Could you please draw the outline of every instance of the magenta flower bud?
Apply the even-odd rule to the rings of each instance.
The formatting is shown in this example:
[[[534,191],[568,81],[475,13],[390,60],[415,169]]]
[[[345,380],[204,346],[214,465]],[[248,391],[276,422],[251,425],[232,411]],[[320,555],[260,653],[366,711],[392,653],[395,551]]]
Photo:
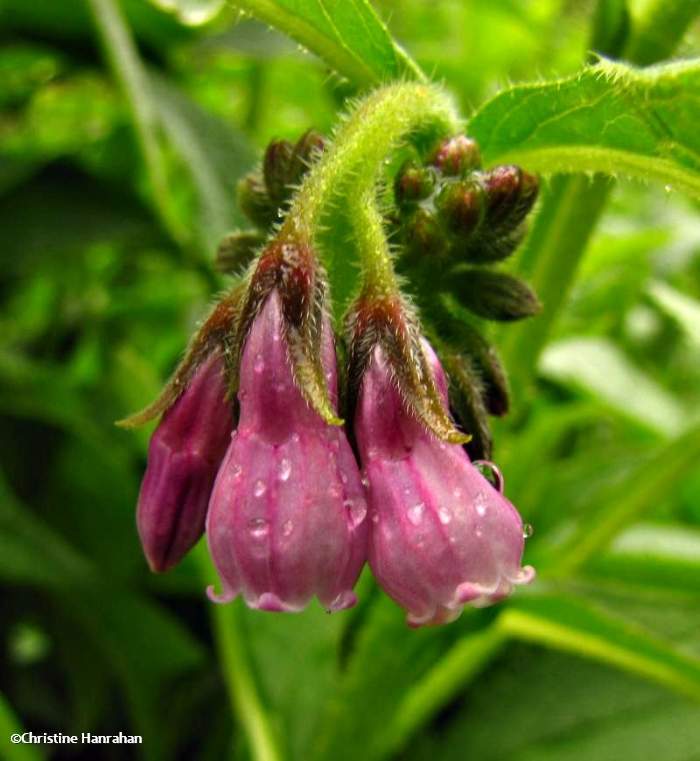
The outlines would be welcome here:
[[[203,533],[207,506],[218,468],[225,453],[233,426],[231,405],[226,401],[226,383],[221,355],[214,351],[195,372],[188,386],[164,414],[150,441],[147,468],[141,487],[137,511],[137,525],[145,555],[152,570],[162,572],[174,566],[198,540]]]
[[[286,324],[279,293],[276,288],[269,294],[253,322],[241,355],[239,392],[240,420],[216,480],[207,516],[207,534],[210,551],[222,581],[223,591],[219,596],[208,590],[211,600],[226,603],[241,593],[250,607],[271,611],[301,611],[315,594],[328,611],[350,607],[357,601],[352,590],[366,558],[368,526],[366,500],[357,464],[342,427],[328,425],[306,402],[294,380],[285,333]],[[331,402],[337,404],[336,360],[328,317],[323,318],[323,365]]]
[[[532,567],[520,567],[524,543],[523,521],[511,503],[477,470],[461,445],[441,442],[407,411],[392,379],[383,348],[377,344],[364,375],[356,415],[355,428],[364,471],[369,482],[370,531],[369,562],[375,576],[388,595],[408,611],[407,622],[412,626],[446,623],[458,617],[465,605],[484,606],[508,596],[515,584],[527,583],[535,576]],[[446,403],[447,381],[432,348],[424,340],[423,347],[431,365],[438,390]]]

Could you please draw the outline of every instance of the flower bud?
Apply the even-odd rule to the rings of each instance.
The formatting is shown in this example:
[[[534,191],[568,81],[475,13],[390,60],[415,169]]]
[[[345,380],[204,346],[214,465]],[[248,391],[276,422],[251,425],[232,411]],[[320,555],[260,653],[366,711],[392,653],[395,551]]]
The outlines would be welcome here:
[[[404,245],[406,253],[411,259],[417,263],[426,258],[433,259],[445,254],[448,249],[448,241],[444,230],[435,213],[418,206],[403,224],[401,228],[401,239]]]
[[[223,238],[218,247],[215,258],[215,264],[218,271],[228,274],[234,274],[242,270],[249,265],[258,249],[263,245],[265,238],[263,234],[255,230],[247,230],[230,233]]]
[[[441,217],[450,230],[461,237],[469,237],[479,226],[484,216],[484,193],[480,184],[475,179],[464,180],[464,181],[447,183],[441,190],[436,199],[436,206]]]
[[[288,198],[289,166],[294,148],[290,141],[282,140],[270,142],[266,149],[263,160],[263,174],[267,191],[275,207],[279,208]]]
[[[262,176],[256,171],[242,178],[239,182],[237,188],[238,203],[243,213],[260,229],[265,230],[277,220],[277,207],[270,198]]]
[[[152,570],[162,572],[174,566],[203,534],[206,510],[216,473],[226,450],[233,425],[231,405],[226,401],[226,386],[221,355],[215,351],[199,366],[188,386],[164,414],[150,441],[147,468],[141,487],[137,511],[137,525],[145,555]]]
[[[520,224],[531,209],[537,197],[539,186],[537,177],[525,172],[518,167],[506,165],[497,167],[483,175],[483,181],[486,198],[486,217],[487,225],[490,229],[504,233],[514,229]]]
[[[535,576],[532,567],[520,567],[524,547],[523,522],[514,507],[472,464],[463,447],[438,440],[409,413],[391,377],[390,368],[382,346],[377,346],[365,373],[355,420],[355,429],[364,472],[369,482],[370,532],[369,563],[381,587],[407,611],[407,622],[413,626],[441,624],[458,618],[465,604],[484,606],[508,596],[515,584],[527,583]],[[424,344],[424,349],[430,357],[438,388],[445,389],[444,374],[432,350]]]
[[[304,175],[308,170],[311,163],[322,153],[325,148],[326,142],[324,137],[319,133],[311,129],[302,135],[294,146],[289,162],[287,180],[288,187],[297,185],[302,179]]]
[[[407,160],[402,166],[395,179],[394,190],[397,203],[401,205],[410,204],[428,198],[433,192],[435,185],[435,173],[431,168],[418,165],[415,161]]]
[[[207,536],[211,554],[224,586],[221,596],[208,591],[212,600],[226,603],[241,593],[250,607],[273,611],[296,611],[304,608],[314,594],[328,610],[338,610],[355,604],[353,588],[365,560],[367,536],[366,503],[358,467],[342,427],[330,426],[309,406],[295,383],[285,332],[285,319],[282,299],[276,288],[267,297],[252,324],[242,353],[239,384],[240,419],[214,486],[207,519]],[[336,404],[336,362],[329,320],[324,316],[321,354],[329,396]]]
[[[513,321],[537,314],[541,309],[541,305],[534,291],[522,281],[509,275],[485,269],[470,268],[453,273],[451,277],[451,290],[457,294],[464,306],[479,316],[490,320]]]
[[[441,142],[431,158],[431,163],[439,169],[443,175],[448,176],[463,177],[471,170],[478,168],[481,163],[480,151],[475,141],[463,135],[459,135]]]

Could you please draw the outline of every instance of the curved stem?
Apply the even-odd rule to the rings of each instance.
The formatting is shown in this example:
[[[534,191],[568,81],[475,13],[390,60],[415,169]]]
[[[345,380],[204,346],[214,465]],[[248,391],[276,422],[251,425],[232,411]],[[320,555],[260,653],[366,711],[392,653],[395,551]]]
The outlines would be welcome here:
[[[352,179],[352,192],[347,200],[367,277],[377,278],[377,286],[394,288],[395,282],[389,250],[376,200],[376,188],[385,160],[410,133],[431,132],[441,136],[459,132],[460,122],[451,100],[436,86],[416,83],[396,83],[377,90],[361,101],[337,131],[331,147],[312,168],[297,193],[280,231],[280,237],[294,237],[312,241],[321,223],[322,216],[332,201],[344,191],[348,182]]]
[[[239,720],[248,741],[252,761],[282,761],[283,757],[267,711],[258,692],[241,617],[240,602],[234,604],[213,606],[211,614],[217,650],[233,713]],[[202,578],[209,584],[213,574],[211,562],[204,548],[200,546],[195,552],[202,569]]]

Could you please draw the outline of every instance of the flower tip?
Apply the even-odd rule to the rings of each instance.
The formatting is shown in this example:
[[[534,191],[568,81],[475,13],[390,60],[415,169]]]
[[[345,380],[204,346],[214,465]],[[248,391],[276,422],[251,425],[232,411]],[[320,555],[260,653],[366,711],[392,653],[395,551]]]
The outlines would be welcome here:
[[[337,612],[354,607],[357,603],[357,595],[351,590],[347,590],[340,593],[326,608],[327,613],[331,614],[332,613]]]
[[[209,585],[206,589],[206,595],[211,602],[217,604],[224,604],[232,602],[238,594],[230,589],[225,588],[221,593],[216,593],[214,585]]]

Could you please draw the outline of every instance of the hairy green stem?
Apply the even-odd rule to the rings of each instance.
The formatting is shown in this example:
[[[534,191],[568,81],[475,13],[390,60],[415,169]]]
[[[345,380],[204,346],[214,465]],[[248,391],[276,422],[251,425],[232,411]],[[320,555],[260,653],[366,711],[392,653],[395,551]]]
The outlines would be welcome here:
[[[377,188],[385,160],[409,134],[431,132],[441,136],[458,132],[461,124],[451,101],[440,88],[430,85],[403,82],[382,87],[360,101],[335,134],[332,146],[312,168],[297,193],[280,231],[280,237],[288,236],[313,241],[322,223],[322,217],[334,200],[341,196],[352,180],[352,189],[348,196],[349,214],[367,278],[375,288],[384,290],[395,287],[395,279],[387,242],[376,200]]]

